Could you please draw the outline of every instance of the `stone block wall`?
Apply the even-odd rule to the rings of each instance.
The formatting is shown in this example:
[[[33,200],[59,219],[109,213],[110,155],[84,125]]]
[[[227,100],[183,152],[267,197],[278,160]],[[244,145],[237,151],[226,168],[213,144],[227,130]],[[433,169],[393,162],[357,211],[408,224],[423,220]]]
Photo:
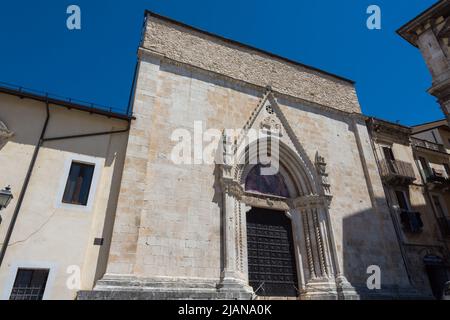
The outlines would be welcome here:
[[[264,89],[228,81],[194,68],[171,63],[167,60],[143,53],[139,74],[134,113],[136,117],[131,129],[126,161],[109,265],[108,274],[132,274],[139,277],[202,278],[218,282],[222,268],[221,241],[221,194],[216,185],[217,176],[214,165],[196,164],[174,164],[171,160],[171,153],[178,141],[171,141],[171,134],[178,129],[185,129],[194,134],[194,121],[202,121],[204,129],[242,128],[262,97]],[[318,152],[325,157],[329,166],[333,197],[330,213],[337,244],[337,252],[342,269],[351,282],[363,285],[367,278],[366,269],[371,264],[381,265],[385,282],[392,284],[407,285],[398,246],[385,201],[382,187],[364,123],[346,113],[335,111],[309,103],[302,103],[291,97],[279,95],[278,101],[284,115],[310,158]],[[357,139],[361,142],[358,148]]]

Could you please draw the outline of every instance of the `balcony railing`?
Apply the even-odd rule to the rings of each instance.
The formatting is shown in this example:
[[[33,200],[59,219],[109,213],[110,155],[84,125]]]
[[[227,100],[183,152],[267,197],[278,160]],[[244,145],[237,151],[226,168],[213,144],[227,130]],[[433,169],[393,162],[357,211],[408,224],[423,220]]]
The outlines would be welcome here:
[[[412,163],[396,160],[388,160],[384,159],[380,161],[381,175],[384,181],[388,183],[399,184],[410,184],[416,179]]]
[[[442,171],[433,169],[424,172],[427,184],[433,189],[436,188],[441,188],[448,189],[450,186],[450,179],[447,174]]]
[[[420,233],[422,230],[423,226],[423,222],[421,218],[421,214],[418,212],[414,212],[403,210],[400,211],[400,216],[402,224],[406,231],[410,233]]]
[[[416,138],[411,138],[412,145],[416,147],[419,147],[434,151],[440,152],[443,153],[447,153],[447,151],[445,147],[441,144],[434,143],[429,141]]]
[[[438,219],[438,223],[441,230],[442,235],[445,237],[450,237],[450,218],[446,217],[441,217],[439,218]]]

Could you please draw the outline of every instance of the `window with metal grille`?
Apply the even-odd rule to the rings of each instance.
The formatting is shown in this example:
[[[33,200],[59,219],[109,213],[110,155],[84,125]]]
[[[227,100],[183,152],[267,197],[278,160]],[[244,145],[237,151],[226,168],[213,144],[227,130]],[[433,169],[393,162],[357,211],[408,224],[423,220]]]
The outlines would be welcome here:
[[[64,203],[80,205],[87,205],[90,190],[95,166],[91,164],[88,164],[76,162],[72,162],[62,201]]]
[[[19,269],[17,273],[10,297],[10,300],[42,300],[44,293],[48,277],[49,271],[48,269]]]

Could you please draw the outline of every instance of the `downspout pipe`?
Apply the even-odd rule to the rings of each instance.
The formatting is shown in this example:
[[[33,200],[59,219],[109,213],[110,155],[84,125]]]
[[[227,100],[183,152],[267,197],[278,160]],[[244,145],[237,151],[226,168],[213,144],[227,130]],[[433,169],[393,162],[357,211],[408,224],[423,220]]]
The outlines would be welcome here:
[[[46,104],[46,117],[37,145],[36,145],[28,168],[27,173],[18,198],[16,207],[14,211],[4,240],[2,246],[0,254],[0,268],[6,253],[7,248],[9,244],[14,227],[23,202],[24,197],[28,188],[29,183],[36,161],[39,152],[44,140],[45,133],[47,129],[50,117],[49,103],[47,99]]]
[[[79,138],[89,137],[105,135],[112,134],[124,133],[129,131],[130,129],[131,121],[128,121],[127,127],[124,129],[117,130],[113,131],[104,131],[91,133],[74,135],[70,135],[54,137],[46,138],[43,139],[43,142],[48,142],[52,141],[63,140]]]
[[[45,138],[45,134],[47,129],[50,118],[49,102],[47,100],[46,105],[46,119],[40,135],[39,141],[35,148],[27,173],[26,177],[19,196],[18,201],[16,206],[3,243],[2,248],[0,254],[0,268],[6,253],[15,224],[23,202],[24,197],[28,188],[29,183],[36,161],[39,151],[42,146],[45,142],[88,137],[121,133],[129,132],[131,124],[131,120],[128,120],[128,123],[126,129],[117,130],[113,131],[104,131],[85,134],[73,135],[61,136],[57,137]]]

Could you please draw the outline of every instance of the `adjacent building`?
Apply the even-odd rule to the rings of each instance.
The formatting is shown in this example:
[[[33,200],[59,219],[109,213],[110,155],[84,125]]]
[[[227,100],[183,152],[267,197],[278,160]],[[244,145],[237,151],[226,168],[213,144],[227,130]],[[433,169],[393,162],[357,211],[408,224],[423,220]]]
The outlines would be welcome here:
[[[450,33],[450,0],[440,0],[435,5],[428,9],[406,24],[397,31],[403,38],[419,49],[423,57],[432,76],[432,85],[428,92],[437,98],[448,121],[450,121],[450,45],[449,41]]]
[[[78,290],[92,288],[96,280],[102,276],[105,270],[112,226],[114,220],[125,153],[130,117],[122,114],[92,108],[9,87],[0,87],[0,182],[2,186],[10,185],[14,197],[8,207],[0,212],[2,219],[0,226],[0,299],[74,299]]]
[[[446,119],[435,123],[417,126],[412,128],[370,117],[367,122],[374,150],[388,203],[391,211],[391,217],[401,249],[401,252],[409,278],[414,287],[424,294],[440,298],[445,283],[450,279],[449,249],[450,240],[448,231],[450,218],[447,208],[450,195],[448,186],[449,176],[445,170],[449,163],[449,152],[443,145],[429,140],[437,135],[433,130],[448,132],[448,127]]]

